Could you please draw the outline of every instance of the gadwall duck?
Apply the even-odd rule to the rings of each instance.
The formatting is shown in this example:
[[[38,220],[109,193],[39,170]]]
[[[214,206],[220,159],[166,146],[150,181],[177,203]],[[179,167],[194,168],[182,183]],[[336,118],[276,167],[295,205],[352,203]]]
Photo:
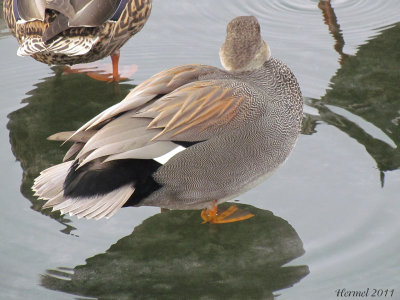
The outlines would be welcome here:
[[[267,177],[285,161],[292,150],[300,133],[302,117],[302,95],[295,76],[285,64],[271,56],[269,47],[261,37],[259,22],[252,15],[234,18],[228,25],[226,39],[220,51],[221,62],[226,71],[211,66],[194,64],[175,67],[158,73],[132,90],[123,101],[107,109],[85,124],[75,132],[65,132],[54,135],[48,139],[75,142],[64,157],[64,162],[43,171],[35,181],[33,189],[40,198],[48,201],[43,207],[82,217],[99,219],[112,216],[121,206],[154,206],[171,209],[204,209],[201,214],[204,222],[223,223],[249,218],[253,215],[237,211],[234,206],[222,213],[217,212],[217,204],[229,200],[253,187]]]
[[[17,54],[21,56],[31,56],[38,61],[52,65],[71,65],[95,61],[111,55],[113,66],[113,80],[119,80],[118,73],[119,50],[129,38],[141,30],[150,15],[152,4],[152,0],[83,0],[79,1],[73,0],[5,0],[3,10],[5,19],[11,32],[17,39],[20,45]],[[102,76],[97,76],[100,81]]]

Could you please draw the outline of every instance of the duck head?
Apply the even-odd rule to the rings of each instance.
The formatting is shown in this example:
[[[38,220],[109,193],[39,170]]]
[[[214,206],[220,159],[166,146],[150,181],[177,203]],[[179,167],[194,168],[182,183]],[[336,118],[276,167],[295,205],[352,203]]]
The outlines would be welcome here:
[[[249,71],[260,68],[270,57],[271,53],[269,47],[261,37],[260,26],[256,18],[252,16],[241,16],[235,18],[228,23],[227,28],[227,33],[225,41],[220,50],[220,56],[221,62],[224,68],[229,71],[239,72],[244,71]]]

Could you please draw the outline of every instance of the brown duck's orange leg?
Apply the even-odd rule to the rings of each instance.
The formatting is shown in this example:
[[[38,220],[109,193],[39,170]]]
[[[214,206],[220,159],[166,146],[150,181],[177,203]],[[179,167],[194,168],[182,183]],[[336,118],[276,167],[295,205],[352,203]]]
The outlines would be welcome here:
[[[131,76],[137,71],[137,65],[123,66],[120,71],[119,65],[120,51],[118,50],[111,54],[112,66],[109,64],[100,64],[97,62],[85,64],[80,64],[65,68],[64,70],[64,74],[79,73],[87,74],[90,77],[96,80],[107,82],[118,82],[122,80],[127,79]],[[121,70],[122,74],[119,73]]]
[[[87,75],[92,78],[100,81],[111,82],[118,82],[122,79],[119,74],[119,70],[118,67],[120,55],[120,50],[117,50],[110,55],[112,62],[112,76],[111,78],[109,73],[93,72],[88,72]]]
[[[111,82],[117,82],[121,80],[119,73],[118,67],[120,55],[120,51],[118,50],[116,51],[110,55],[112,62],[112,76],[110,79],[110,74],[106,73],[94,72],[88,72],[87,75],[92,78],[100,81]]]
[[[218,210],[217,201],[213,201],[212,207],[202,210],[201,214],[202,220],[203,218],[203,223],[208,223],[215,224],[228,223],[240,221],[248,219],[254,216],[254,214],[248,212],[240,209],[236,206],[231,206],[223,210],[219,209]]]
[[[120,76],[118,71],[118,67],[120,56],[120,50],[118,50],[111,54],[112,65],[113,67],[113,81],[118,81],[120,80]]]

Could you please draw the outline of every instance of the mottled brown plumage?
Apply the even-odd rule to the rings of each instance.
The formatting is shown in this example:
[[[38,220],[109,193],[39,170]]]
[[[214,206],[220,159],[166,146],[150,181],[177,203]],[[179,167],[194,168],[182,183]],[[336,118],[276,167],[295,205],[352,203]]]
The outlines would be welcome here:
[[[152,0],[131,0],[127,1],[109,0],[61,0],[57,1],[43,0],[5,0],[3,9],[5,19],[11,32],[17,39],[20,45],[18,54],[22,56],[29,55],[41,62],[53,65],[70,65],[95,61],[117,52],[129,38],[141,30],[150,15],[152,4]],[[118,16],[115,20],[111,19],[116,11]]]

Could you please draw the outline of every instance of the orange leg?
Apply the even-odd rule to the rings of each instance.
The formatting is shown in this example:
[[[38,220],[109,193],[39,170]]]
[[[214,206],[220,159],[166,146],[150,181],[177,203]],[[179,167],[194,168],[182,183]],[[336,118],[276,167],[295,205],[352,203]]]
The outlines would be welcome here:
[[[119,65],[120,51],[118,50],[111,54],[112,66],[108,64],[100,64],[97,62],[85,64],[79,64],[72,67],[66,67],[64,70],[64,74],[79,73],[83,73],[96,80],[108,82],[118,82],[128,78],[137,71],[137,65],[123,66],[120,70]],[[121,71],[122,74],[118,73]]]
[[[217,205],[217,201],[213,201],[211,208],[207,208],[201,211],[201,216],[203,220],[203,223],[209,223],[213,224],[228,223],[240,221],[248,219],[254,216],[254,214],[241,210],[237,207],[233,205],[222,211],[218,209]]]
[[[120,50],[118,50],[111,54],[112,65],[113,67],[113,81],[119,81],[120,77],[118,70],[118,67],[120,55]]]
[[[95,72],[88,72],[87,75],[92,78],[100,81],[113,82],[117,82],[121,80],[118,67],[120,55],[120,50],[118,50],[116,51],[110,55],[112,62],[112,78],[110,78],[110,75],[106,73],[104,74],[99,73]]]

